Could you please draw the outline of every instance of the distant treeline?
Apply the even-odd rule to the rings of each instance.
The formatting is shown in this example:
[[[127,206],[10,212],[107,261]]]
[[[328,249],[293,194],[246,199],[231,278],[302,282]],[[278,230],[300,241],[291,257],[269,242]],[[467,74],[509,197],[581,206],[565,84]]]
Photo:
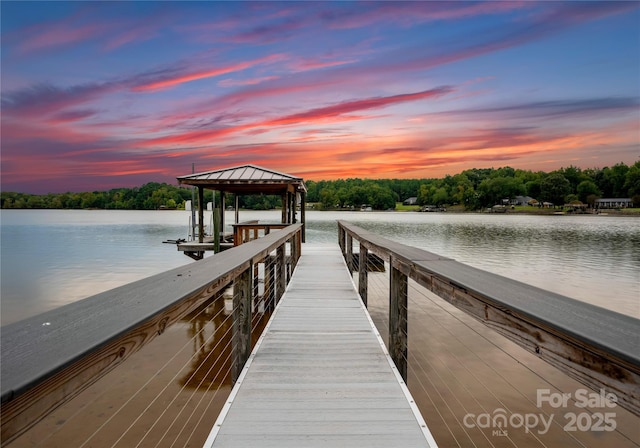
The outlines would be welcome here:
[[[466,170],[458,174],[437,179],[343,179],[327,181],[306,181],[308,202],[317,203],[319,208],[329,209],[359,207],[365,204],[379,210],[393,209],[397,203],[416,196],[418,205],[432,204],[438,206],[463,205],[468,211],[499,204],[504,199],[520,196],[529,196],[540,202],[550,202],[557,205],[579,201],[592,206],[597,198],[631,198],[635,204],[640,204],[640,161],[630,166],[620,162],[612,167],[582,169],[572,166],[547,173],[516,169],[509,167]],[[162,208],[184,208],[185,202],[192,198],[191,188],[179,187],[164,183],[151,182],[136,188],[121,188],[105,191],[36,195],[2,191],[0,199],[2,208],[35,209],[125,209],[152,210]],[[240,196],[240,206],[249,209],[269,209],[281,207],[281,197],[269,195]],[[212,192],[205,190],[205,203],[213,201]],[[227,203],[232,204],[232,196],[228,195]],[[219,194],[215,203],[219,203]]]

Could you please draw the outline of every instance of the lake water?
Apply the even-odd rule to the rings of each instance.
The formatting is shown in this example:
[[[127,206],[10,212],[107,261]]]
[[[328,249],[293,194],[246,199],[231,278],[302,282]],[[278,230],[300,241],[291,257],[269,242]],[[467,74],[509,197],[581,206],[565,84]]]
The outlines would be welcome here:
[[[310,211],[306,213],[308,242],[337,242],[337,219],[349,221],[397,241],[416,246],[470,265],[635,317],[640,317],[640,219],[633,217],[607,216],[551,216],[391,212],[326,212]],[[174,245],[161,243],[168,239],[186,238],[190,212],[177,211],[30,210],[1,210],[1,312],[3,325],[193,261],[178,252]],[[274,222],[280,219],[280,211],[242,211],[239,220],[259,219]],[[226,223],[234,222],[234,212],[226,212]]]
[[[572,403],[559,409],[536,405],[538,390],[574,395],[584,390],[582,385],[428,291],[410,286],[409,297],[408,388],[440,447],[637,447],[640,443],[640,419],[618,406],[614,408],[615,432],[566,429],[567,412],[582,416],[585,410]],[[400,242],[416,246],[471,265],[626,314],[640,316],[638,290],[640,270],[640,219],[614,216],[537,216],[434,213],[307,212],[307,243],[336,243],[338,219],[346,220]],[[141,447],[201,446],[230,392],[231,322],[223,301],[216,300],[207,308],[194,311],[65,405],[61,406],[12,444],[15,448],[30,447],[87,446]],[[1,212],[2,321],[3,325],[173,267],[194,262],[162,240],[187,237],[189,213],[181,211],[64,211],[10,210]],[[542,414],[554,419],[549,432],[527,431],[520,427],[496,434],[491,428],[471,428],[464,423],[468,415],[490,415],[503,410],[510,416]],[[388,273],[369,273],[369,312],[384,339],[388,333]],[[240,213],[240,220],[279,221],[279,211]],[[255,316],[256,335],[268,316]],[[232,211],[225,214],[228,224],[234,219]]]

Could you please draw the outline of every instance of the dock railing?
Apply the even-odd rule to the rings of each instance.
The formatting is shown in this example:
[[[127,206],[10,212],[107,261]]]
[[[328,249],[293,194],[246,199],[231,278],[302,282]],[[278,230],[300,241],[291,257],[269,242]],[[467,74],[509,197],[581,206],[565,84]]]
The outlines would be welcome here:
[[[338,221],[339,244],[348,267],[358,275],[358,289],[363,302],[367,304],[367,279],[371,264],[382,258],[389,266],[389,352],[403,378],[407,378],[407,342],[408,338],[407,317],[408,310],[407,291],[408,278],[434,293],[590,388],[615,394],[618,403],[636,415],[640,415],[640,320],[469,266],[424,250],[398,243],[344,221]],[[354,252],[355,243],[359,252]]]
[[[234,234],[233,238],[234,247],[262,237],[271,233],[271,230],[278,230],[286,227],[290,224],[276,223],[262,223],[257,220],[254,220],[233,224]]]
[[[22,321],[1,327],[1,445],[5,446],[43,419],[55,409],[76,396],[185,316],[221,296],[230,286],[233,290],[231,378],[236,380],[251,352],[252,313],[259,307],[274,308],[284,291],[301,254],[302,224],[293,224],[279,231],[199,261],[125,285]]]

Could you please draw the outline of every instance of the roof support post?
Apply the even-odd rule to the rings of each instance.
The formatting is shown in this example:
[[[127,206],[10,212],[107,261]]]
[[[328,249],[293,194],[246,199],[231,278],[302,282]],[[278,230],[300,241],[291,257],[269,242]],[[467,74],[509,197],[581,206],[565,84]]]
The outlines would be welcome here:
[[[239,222],[239,195],[237,194],[235,194],[234,201],[235,201],[234,205],[235,209],[235,224],[238,224]]]
[[[198,239],[199,243],[203,243],[204,233],[204,186],[198,186],[198,220],[199,232]]]
[[[290,215],[289,223],[293,223],[292,224],[296,222],[296,198],[295,193],[289,192],[289,201],[290,205],[289,209]]]
[[[221,209],[220,218],[220,231],[222,234],[222,240],[224,240],[225,224],[225,217],[226,203],[225,194],[224,190],[221,190],[220,193],[221,198],[220,199],[220,204]]]

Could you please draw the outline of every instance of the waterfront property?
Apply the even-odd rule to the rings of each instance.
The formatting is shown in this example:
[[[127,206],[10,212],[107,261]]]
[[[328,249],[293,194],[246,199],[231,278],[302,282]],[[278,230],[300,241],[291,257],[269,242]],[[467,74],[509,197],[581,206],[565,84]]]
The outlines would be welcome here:
[[[600,198],[595,200],[595,208],[630,208],[634,206],[632,199],[628,198]]]
[[[212,421],[197,421],[222,437],[228,433],[248,440],[257,435],[252,428],[261,427],[259,438],[261,445],[277,445],[285,439],[301,446],[291,428],[307,433],[315,419],[332,420],[331,408],[355,406],[362,391],[380,403],[406,397],[393,405],[406,410],[411,401],[396,376],[395,384],[382,379],[387,368],[371,361],[385,357],[384,348],[369,346],[363,359],[354,359],[353,348],[342,345],[356,333],[366,332],[362,318],[341,313],[365,313],[355,298],[359,297],[365,305],[376,291],[370,278],[380,274],[369,273],[368,263],[355,262],[374,254],[388,264],[389,298],[388,348],[400,377],[408,377],[408,293],[410,280],[432,291],[528,350],[531,354],[554,365],[595,390],[603,389],[616,395],[619,404],[637,415],[640,366],[637,340],[638,320],[475,269],[444,257],[390,241],[364,229],[341,222],[338,243],[346,261],[325,264],[328,258],[301,245],[302,224],[293,224],[281,230],[197,262],[2,328],[2,442],[8,444],[105,374],[155,338],[164,337],[173,322],[206,304],[221,291],[232,285],[232,319],[231,376],[238,380],[229,400],[247,404],[240,398],[265,392],[283,414],[298,419],[296,424],[259,426],[264,409],[236,413],[230,404],[216,427]],[[359,420],[336,423],[353,441],[374,431],[383,445],[384,436],[407,440],[417,433],[414,425],[407,423],[390,424],[396,413],[385,413],[382,406],[368,415],[372,422]],[[251,313],[271,307],[279,302],[279,307],[259,346],[251,354]],[[348,372],[315,369],[314,355],[323,356],[339,365],[362,364]],[[352,293],[353,283],[344,283],[344,274],[357,271],[358,294]],[[330,445],[331,436],[318,430],[318,445]],[[371,370],[358,370],[369,364],[380,381],[364,382]],[[283,384],[275,373],[283,370],[295,375]],[[536,411],[535,403],[519,403],[520,412]],[[307,414],[297,407],[306,402],[317,404]],[[292,336],[311,339],[301,344],[286,342]],[[613,431],[604,435],[624,441],[624,435]],[[362,380],[355,384],[349,374],[361,374]],[[320,400],[318,396],[333,396],[336,400]],[[418,415],[414,416],[415,426],[422,428]],[[283,299],[288,281],[290,295]],[[369,327],[369,341],[376,331]],[[335,244],[325,250],[336,253]],[[98,430],[89,429],[88,439]],[[423,439],[430,443],[423,429]]]

